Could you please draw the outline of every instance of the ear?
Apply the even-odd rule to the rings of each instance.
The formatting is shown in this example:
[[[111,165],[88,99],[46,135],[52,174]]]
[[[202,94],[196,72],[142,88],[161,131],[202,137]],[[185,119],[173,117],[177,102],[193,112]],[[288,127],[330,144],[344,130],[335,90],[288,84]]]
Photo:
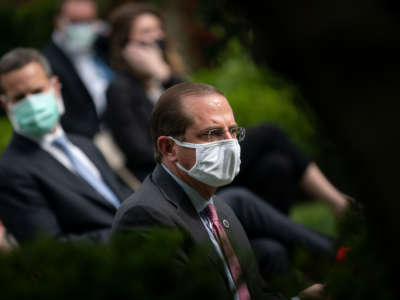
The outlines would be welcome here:
[[[2,106],[4,110],[7,111],[8,111],[7,105],[6,102],[6,96],[3,94],[1,94],[0,97],[0,102],[1,108]]]
[[[54,90],[57,96],[60,97],[61,95],[61,88],[62,86],[58,77],[59,76],[53,75],[55,76],[51,76],[53,77],[51,78]]]
[[[57,31],[61,31],[65,26],[68,22],[66,18],[59,12],[58,14],[54,16],[53,20],[54,28]]]
[[[176,153],[176,146],[175,144],[169,137],[165,136],[159,136],[157,140],[157,146],[162,155],[163,159],[168,160],[166,161],[174,162],[177,160]]]
[[[6,101],[6,97],[4,93],[2,94],[0,94],[0,104],[2,108],[6,111],[8,111]],[[0,80],[1,82],[1,78],[0,76]]]

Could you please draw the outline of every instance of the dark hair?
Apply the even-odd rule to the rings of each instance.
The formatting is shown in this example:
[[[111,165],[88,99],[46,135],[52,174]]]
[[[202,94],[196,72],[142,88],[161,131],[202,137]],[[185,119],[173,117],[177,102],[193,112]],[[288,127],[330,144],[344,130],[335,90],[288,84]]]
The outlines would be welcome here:
[[[30,63],[35,62],[39,63],[43,68],[47,77],[50,78],[52,75],[51,67],[47,59],[37,50],[33,48],[16,48],[11,50],[3,55],[0,59],[0,79],[2,75],[3,75],[15,70],[17,70],[25,66]],[[0,80],[0,94],[4,94],[4,87],[2,86]]]
[[[166,60],[174,72],[183,74],[183,63],[181,58],[177,52],[164,27],[165,22],[164,18],[156,8],[146,3],[127,3],[117,7],[117,8],[112,11],[109,18],[110,27],[111,27],[109,43],[110,50],[111,64],[114,69],[122,71],[130,71],[129,65],[123,57],[122,52],[125,47],[129,42],[129,37],[132,24],[135,19],[144,14],[151,14],[157,17],[160,21],[166,36],[165,43]]]
[[[167,136],[180,137],[184,135],[188,127],[192,125],[193,121],[193,117],[187,112],[185,110],[182,104],[185,98],[191,96],[199,96],[213,94],[223,95],[223,93],[214,87],[206,84],[191,82],[183,82],[166,89],[159,99],[154,108],[150,118],[151,132],[154,147],[155,159],[157,162],[161,162],[161,158],[162,156],[157,146],[157,139],[161,136]]]

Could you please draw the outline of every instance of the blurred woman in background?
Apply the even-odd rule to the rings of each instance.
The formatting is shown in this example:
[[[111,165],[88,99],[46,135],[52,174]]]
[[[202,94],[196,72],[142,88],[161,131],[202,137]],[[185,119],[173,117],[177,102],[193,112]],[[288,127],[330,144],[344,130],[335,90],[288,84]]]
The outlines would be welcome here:
[[[153,154],[153,146],[149,129],[148,121],[153,107],[163,90],[183,80],[184,74],[182,60],[175,49],[172,41],[167,35],[163,18],[158,11],[146,4],[129,3],[118,7],[113,11],[110,17],[111,32],[110,37],[110,46],[111,64],[115,72],[115,76],[107,91],[107,102],[106,122],[116,143],[125,155],[127,166],[139,180],[143,180],[145,176],[151,172],[155,165]]]

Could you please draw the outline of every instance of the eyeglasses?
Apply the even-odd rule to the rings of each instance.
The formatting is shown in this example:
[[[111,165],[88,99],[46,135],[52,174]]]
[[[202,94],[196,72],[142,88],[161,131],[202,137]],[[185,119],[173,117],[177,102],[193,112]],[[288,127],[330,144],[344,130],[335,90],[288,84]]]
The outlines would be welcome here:
[[[207,136],[209,142],[212,142],[224,139],[225,131],[226,130],[221,129],[217,128],[219,129],[212,129],[207,131],[202,135]],[[239,142],[243,140],[245,136],[245,128],[241,127],[235,127],[229,129],[229,132],[232,137],[237,139]]]

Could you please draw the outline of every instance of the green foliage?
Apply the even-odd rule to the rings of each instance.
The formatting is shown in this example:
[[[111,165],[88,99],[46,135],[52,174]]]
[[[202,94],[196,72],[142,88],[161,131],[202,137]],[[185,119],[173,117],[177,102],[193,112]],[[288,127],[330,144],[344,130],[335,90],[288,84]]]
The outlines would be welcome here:
[[[53,18],[55,10],[56,1],[52,0],[36,0],[34,1],[21,2],[9,1],[2,1],[0,4],[0,33],[3,38],[0,47],[0,56],[14,47],[32,47],[41,48],[50,37],[53,25]]]
[[[288,296],[294,295],[301,290],[316,282],[324,283],[326,292],[331,300],[351,299],[352,300],[381,299],[390,300],[399,299],[395,292],[397,289],[397,274],[391,274],[391,266],[387,264],[387,257],[385,257],[385,246],[380,245],[376,238],[376,234],[371,234],[371,228],[362,210],[354,205],[347,215],[343,217],[336,227],[338,239],[338,246],[343,246],[349,249],[344,258],[334,261],[326,260],[316,257],[298,248],[293,258],[294,263],[294,267],[292,272],[271,278],[271,284],[286,292],[289,291]],[[312,214],[319,214],[314,211]]]
[[[216,273],[203,257],[202,251],[193,252],[187,264],[178,263],[177,254],[184,241],[179,233],[159,229],[154,231],[145,239],[137,234],[129,234],[115,238],[112,243],[105,245],[94,244],[87,242],[58,242],[54,240],[45,238],[35,241],[9,253],[0,255],[0,282],[2,299],[99,299],[202,299],[225,299],[218,287],[214,286]]]
[[[50,38],[53,28],[56,11],[59,0],[37,0],[25,1],[3,0],[0,3],[0,32],[2,39],[0,46],[0,55],[16,47],[33,47],[40,50]],[[106,16],[112,5],[112,0],[97,0],[100,17]]]
[[[340,261],[328,272],[326,277],[327,287],[327,292],[331,295],[333,300],[338,299],[350,299],[354,300],[377,299],[393,300],[398,299],[394,293],[396,286],[390,286],[396,281],[394,274],[390,274],[390,268],[385,261],[386,259],[378,242],[370,232],[367,221],[363,214],[356,210],[352,210],[343,220],[340,224],[339,229],[340,243],[350,249],[344,259]]]
[[[291,254],[292,267],[287,273],[274,275],[269,278],[270,284],[279,290],[284,291],[284,294],[289,298],[317,282],[324,282],[327,276],[331,271],[334,266],[334,262],[331,258],[324,255],[319,256],[301,247],[295,247]],[[337,222],[331,210],[325,205],[321,203],[315,203],[315,201],[309,201],[294,205],[291,210],[290,217],[297,222],[302,224],[315,230],[333,236],[337,236]]]
[[[0,117],[0,154],[1,154],[8,143],[11,137],[12,133],[12,127],[7,117],[3,116],[4,117]]]
[[[267,69],[258,67],[251,59],[236,40],[231,40],[221,57],[219,67],[212,69],[205,69],[195,73],[192,77],[192,80],[210,84],[221,90],[227,97],[234,111],[238,123],[244,126],[250,126],[265,122],[272,122],[281,126],[293,138],[297,145],[308,153],[315,156],[317,148],[315,145],[315,124],[313,115],[307,110],[305,105],[295,87]]]
[[[336,221],[335,217],[332,212],[327,205],[322,203],[318,203],[314,202],[309,202],[299,203],[295,205],[291,210],[290,217],[294,220],[317,231],[333,236],[337,235],[336,225]]]

